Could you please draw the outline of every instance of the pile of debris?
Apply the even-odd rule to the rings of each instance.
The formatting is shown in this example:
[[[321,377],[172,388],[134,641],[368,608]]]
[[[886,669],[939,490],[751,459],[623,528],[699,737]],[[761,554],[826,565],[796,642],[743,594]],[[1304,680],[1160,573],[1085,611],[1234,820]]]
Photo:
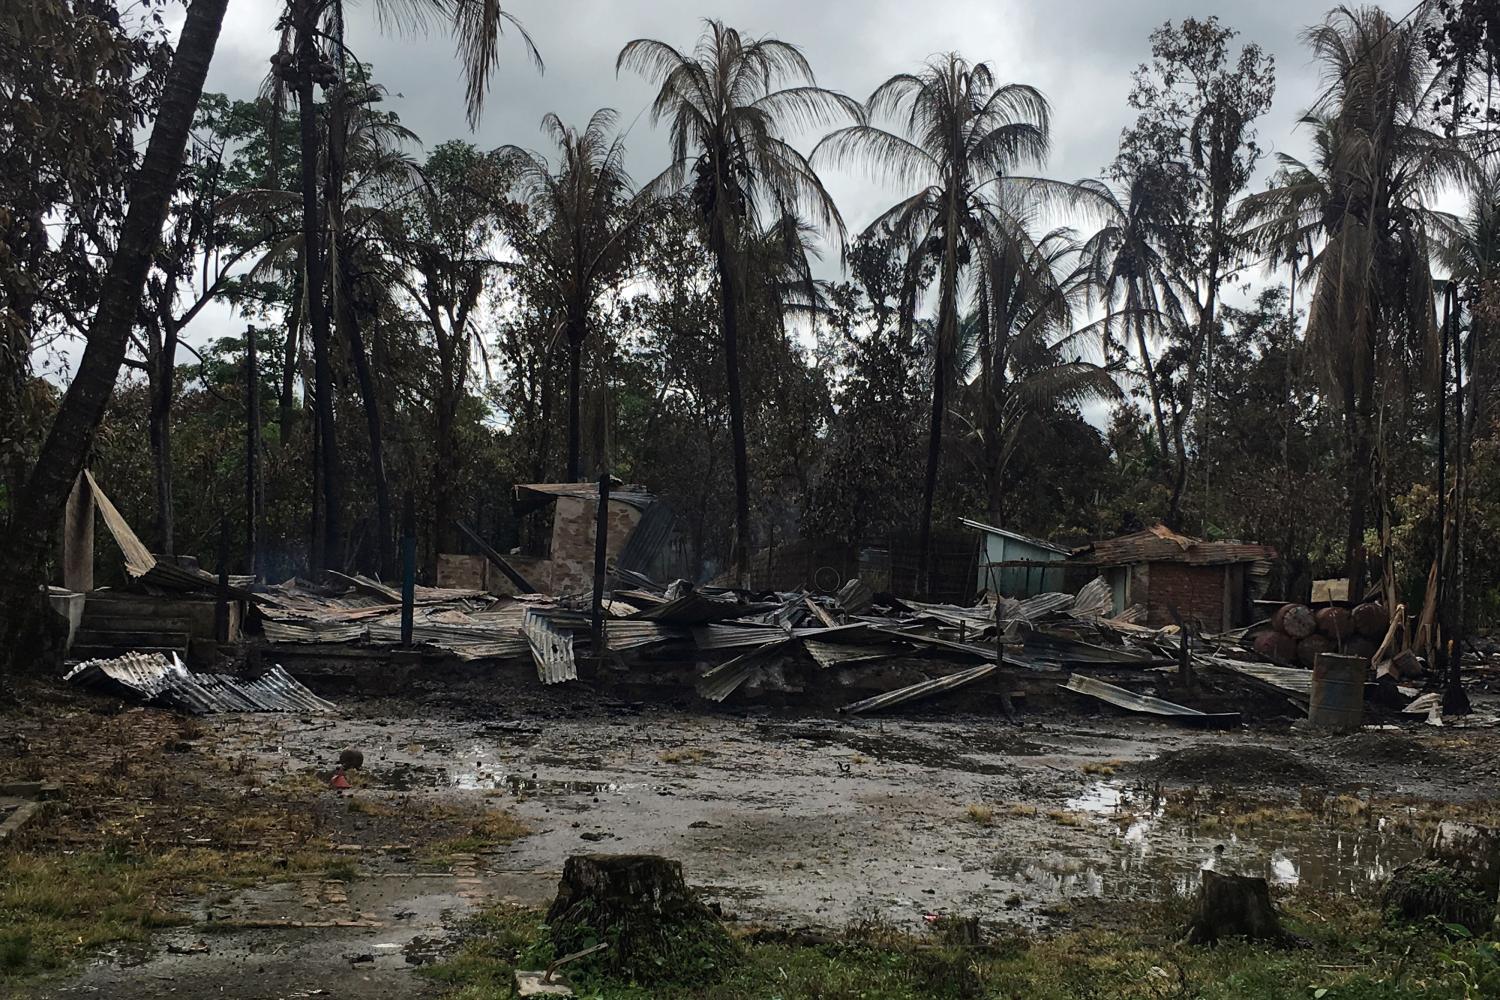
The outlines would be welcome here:
[[[875,592],[855,578],[831,595],[805,591],[761,593],[676,582],[666,586],[617,567],[603,612],[602,648],[594,649],[587,598],[533,595],[497,598],[474,591],[416,588],[413,613],[413,645],[468,661],[531,660],[543,685],[577,680],[580,660],[600,665],[625,679],[690,682],[704,699],[722,703],[738,692],[847,692],[840,710],[857,714],[952,690],[989,678],[1001,670],[1056,674],[1058,683],[1079,668],[1154,668],[1176,664],[1180,643],[1174,628],[1159,630],[1139,626],[1139,607],[1112,617],[1110,590],[1099,578],[1075,595],[1048,592],[1022,601],[988,595],[973,607],[926,603]],[[298,581],[258,590],[255,601],[265,639],[275,647],[337,643],[389,650],[400,642],[400,596],[393,590],[363,577],[344,577],[345,588],[334,592]]]

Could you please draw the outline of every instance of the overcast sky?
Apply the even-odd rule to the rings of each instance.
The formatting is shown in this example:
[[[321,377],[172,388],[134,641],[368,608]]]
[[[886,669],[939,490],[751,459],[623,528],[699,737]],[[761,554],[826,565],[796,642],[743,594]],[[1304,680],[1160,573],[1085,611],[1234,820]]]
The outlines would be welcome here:
[[[1149,56],[1148,33],[1166,20],[1215,15],[1275,56],[1277,89],[1272,111],[1258,124],[1261,143],[1270,152],[1305,153],[1308,137],[1294,123],[1319,90],[1319,75],[1299,37],[1306,25],[1322,17],[1325,7],[1296,0],[1241,0],[1237,3],[1178,0],[744,0],[505,0],[505,9],[523,22],[543,55],[545,71],[538,74],[514,33],[504,41],[479,127],[471,132],[466,122],[462,82],[451,40],[442,30],[418,37],[381,29],[374,0],[349,0],[346,41],[393,95],[387,104],[430,145],[460,137],[487,148],[510,142],[540,148],[539,120],[550,110],[579,125],[601,105],[617,108],[628,133],[629,166],[638,182],[652,177],[665,163],[665,138],[644,113],[653,91],[634,74],[615,75],[615,60],[621,46],[635,37],[653,37],[687,49],[700,34],[702,18],[717,17],[749,35],[770,35],[802,46],[822,85],[861,99],[890,74],[915,68],[932,55],[954,49],[972,61],[989,61],[998,79],[1036,85],[1053,107],[1053,152],[1044,172],[1062,180],[1098,175],[1113,157],[1121,128],[1134,118],[1126,104],[1131,71]],[[242,99],[255,95],[276,45],[275,20],[284,0],[232,0],[207,87]],[[828,168],[822,172],[851,232],[858,231],[899,193],[858,175]],[[244,329],[227,308],[204,313],[188,331],[193,344]]]
[[[630,130],[627,142],[637,181],[653,175],[664,163],[665,139],[643,114],[653,91],[632,73],[616,77],[615,60],[621,45],[636,37],[653,37],[687,49],[696,40],[704,17],[718,18],[750,35],[770,35],[802,46],[822,84],[863,100],[886,76],[916,67],[933,54],[956,50],[972,61],[989,61],[999,79],[1037,86],[1053,104],[1053,153],[1047,170],[1058,179],[1096,175],[1112,159],[1120,131],[1133,117],[1125,102],[1132,69],[1148,57],[1148,34],[1166,20],[1215,15],[1276,57],[1277,93],[1273,109],[1259,127],[1267,149],[1301,151],[1306,141],[1293,124],[1318,90],[1318,74],[1298,36],[1325,11],[1319,4],[1284,0],[1190,2],[1173,0],[758,0],[754,3],[725,0],[504,0],[506,10],[522,20],[545,58],[545,72],[538,75],[515,36],[504,41],[483,118],[472,134],[466,124],[461,81],[451,42],[440,30],[418,38],[380,30],[374,0],[350,0],[347,36],[352,49],[396,96],[388,105],[429,144],[461,136],[487,147],[508,143],[539,145],[538,123],[544,113],[555,110],[566,122],[581,123],[599,106],[615,107]],[[280,0],[233,0],[208,85],[236,97],[252,95],[266,72]],[[851,229],[861,227],[897,193],[829,169],[826,178]]]

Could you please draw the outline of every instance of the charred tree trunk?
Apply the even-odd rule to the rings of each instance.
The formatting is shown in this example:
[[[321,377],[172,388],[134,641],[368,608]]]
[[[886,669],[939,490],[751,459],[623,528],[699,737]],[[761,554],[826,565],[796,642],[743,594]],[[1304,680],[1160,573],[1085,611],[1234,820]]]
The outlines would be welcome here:
[[[957,218],[956,207],[950,204],[942,269],[939,310],[934,348],[932,399],[929,423],[928,446],[919,536],[917,577],[915,591],[924,597],[930,592],[931,530],[940,463],[950,363],[957,330],[957,249],[956,236]]]
[[[23,491],[17,498],[0,560],[0,661],[8,670],[25,663],[45,664],[46,616],[42,587],[44,565],[68,497],[85,460],[113,390],[145,287],[152,259],[184,159],[185,148],[229,0],[192,0],[164,86],[148,147],[130,187],[128,207],[89,330],[86,347]]]
[[[579,482],[581,477],[581,357],[586,331],[582,320],[577,318],[568,320],[566,332],[568,357],[568,452],[566,482]]]
[[[305,283],[302,256],[299,252],[291,304],[288,316],[285,349],[282,366],[278,414],[279,436],[279,446],[283,448],[290,442],[294,413],[294,387],[300,349],[300,335],[303,318],[303,298]]]
[[[325,300],[326,262],[323,251],[321,215],[318,198],[319,133],[312,72],[321,59],[316,43],[315,10],[309,0],[301,0],[296,7],[297,96],[299,109],[303,235],[306,284],[305,306],[312,336],[317,447],[314,456],[319,467],[315,476],[321,487],[321,518],[314,523],[310,568],[316,577],[326,568],[342,566],[341,539],[341,486],[333,400],[329,321]]]
[[[172,428],[171,413],[175,392],[175,351],[178,339],[178,326],[170,315],[170,303],[161,317],[162,337],[158,356],[152,360],[150,379],[151,400],[148,421],[148,429],[157,506],[156,527],[156,551],[169,555],[175,554],[175,521],[173,467],[171,449]]]
[[[349,279],[344,278],[345,289],[341,298],[344,327],[366,419],[373,482],[375,490],[378,541],[376,577],[386,580],[394,568],[393,515],[388,477],[384,462],[383,441],[383,423],[376,384],[359,321],[350,297]]]
[[[258,531],[263,512],[260,476],[261,411],[260,400],[260,374],[256,338],[258,333],[253,326],[247,326],[246,333],[246,470],[245,550],[246,572],[258,578],[260,572]]]
[[[434,515],[432,540],[434,565],[437,553],[450,552],[456,547],[452,541],[454,512],[453,493],[456,470],[454,432],[458,402],[450,380],[445,374],[436,411],[436,425],[437,445],[434,466],[434,483],[432,493]]]
[[[1156,371],[1152,361],[1145,331],[1145,318],[1140,313],[1140,305],[1137,298],[1133,317],[1137,348],[1140,353],[1147,384],[1149,397],[1152,405],[1153,418],[1160,448],[1164,460],[1172,453],[1162,405],[1160,389]]]
[[[739,285],[736,279],[731,242],[721,220],[716,241],[715,255],[720,285],[721,316],[735,483],[735,528],[730,561],[732,575],[739,586],[748,586],[748,566],[750,535],[748,462],[744,407],[739,364],[738,303]]]

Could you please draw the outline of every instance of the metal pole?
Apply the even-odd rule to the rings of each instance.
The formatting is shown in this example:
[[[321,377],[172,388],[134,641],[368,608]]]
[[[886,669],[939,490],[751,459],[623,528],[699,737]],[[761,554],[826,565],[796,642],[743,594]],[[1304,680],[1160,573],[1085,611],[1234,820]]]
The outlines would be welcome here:
[[[610,476],[607,470],[600,476],[596,520],[594,582],[592,608],[592,643],[595,656],[602,659],[605,649],[605,641],[603,615],[603,601],[606,579],[608,515]]]
[[[416,564],[416,543],[414,525],[414,503],[412,495],[409,491],[405,497],[403,514],[401,551],[402,565],[401,643],[403,647],[410,647],[413,641],[415,572]]]

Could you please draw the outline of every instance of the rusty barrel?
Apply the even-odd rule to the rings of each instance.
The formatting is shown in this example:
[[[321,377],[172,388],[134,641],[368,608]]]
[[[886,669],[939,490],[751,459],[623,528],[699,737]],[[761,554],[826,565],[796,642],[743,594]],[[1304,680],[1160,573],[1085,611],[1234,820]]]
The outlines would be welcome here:
[[[1337,730],[1358,729],[1362,723],[1365,685],[1370,662],[1362,657],[1331,653],[1320,653],[1316,658],[1313,670],[1308,717],[1311,724]]]

